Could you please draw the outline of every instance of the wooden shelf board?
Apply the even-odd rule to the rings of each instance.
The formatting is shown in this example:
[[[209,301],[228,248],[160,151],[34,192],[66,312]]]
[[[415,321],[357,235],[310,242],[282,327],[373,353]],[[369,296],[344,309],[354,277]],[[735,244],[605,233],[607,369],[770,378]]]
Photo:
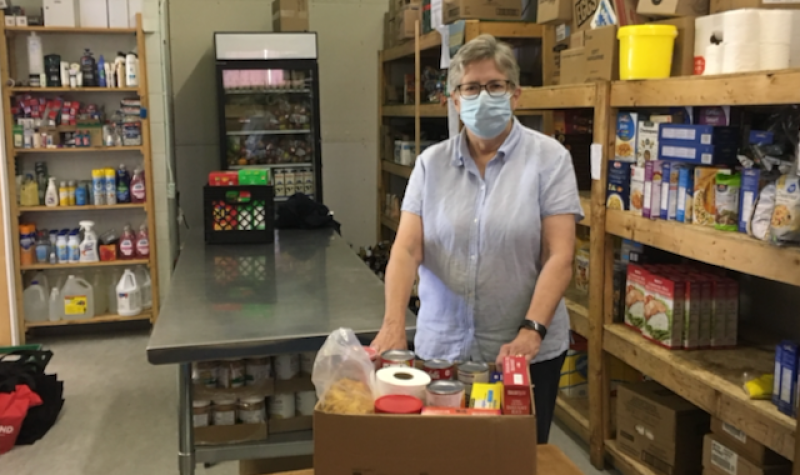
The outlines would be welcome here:
[[[570,326],[573,331],[586,338],[589,338],[589,298],[588,294],[577,290],[573,287],[569,287],[565,293],[565,302],[570,318]]]
[[[65,264],[39,264],[25,265],[21,266],[21,271],[38,270],[51,270],[75,268],[106,267],[117,266],[149,265],[150,261],[146,259],[137,259],[133,260],[126,260],[104,261],[94,262],[90,263],[86,262],[82,262]]]
[[[615,440],[605,440],[605,446],[606,450],[615,468],[624,475],[658,475],[658,473],[647,467],[634,458],[621,451]]]
[[[48,33],[69,34],[136,34],[137,28],[102,28],[80,27],[64,27],[42,26],[6,26],[4,31],[16,33],[29,33],[34,32],[44,34]]]
[[[620,81],[612,83],[610,101],[611,107],[672,106],[678,104],[686,106],[787,104],[800,103],[800,92],[796,86],[800,81],[800,68],[779,71],[742,73],[710,76],[692,76],[674,77],[660,80]]]
[[[31,212],[57,212],[80,211],[107,210],[134,209],[141,209],[146,210],[147,204],[145,203],[126,203],[124,204],[108,205],[94,206],[96,205],[76,206],[61,206],[57,207],[37,206],[22,206],[18,207],[18,213]]]
[[[413,171],[413,167],[402,165],[386,160],[381,161],[382,170],[390,174],[408,179]]]
[[[25,322],[26,329],[34,328],[51,327],[92,324],[115,322],[147,320],[151,320],[151,313],[146,311],[136,316],[128,317],[117,315],[107,315],[97,316],[91,319],[71,320],[62,320],[54,322],[49,321],[43,322]]]
[[[764,400],[757,401],[748,399],[741,386],[743,373],[758,374],[771,374],[774,369],[774,345],[740,347],[724,350],[669,350],[656,345],[622,324],[605,325],[603,344],[604,350],[655,380],[712,415],[735,426],[757,441],[789,459],[794,460],[796,420],[779,412],[772,402]]]
[[[588,398],[570,397],[565,396],[560,393],[558,393],[554,416],[585,442],[588,442],[590,433],[589,426],[589,405]]]
[[[516,38],[524,39],[525,38],[541,38],[544,33],[544,26],[539,24],[521,21],[480,21],[479,26],[480,34],[490,34],[495,37],[507,39]]]
[[[577,224],[579,224],[584,226],[591,227],[591,218],[592,214],[591,205],[591,191],[579,191],[581,208],[583,209],[584,219]]]
[[[384,117],[407,117],[411,118],[415,117],[415,106],[413,105],[385,105],[382,109]],[[439,104],[420,104],[420,117],[447,117],[447,108]]]
[[[121,146],[119,147],[81,147],[59,148],[48,148],[26,149],[14,149],[15,155],[35,153],[82,153],[105,152],[141,151],[142,151],[142,146]]]
[[[579,108],[593,108],[595,105],[597,86],[592,83],[590,84],[579,84],[556,86],[532,87],[523,87],[522,92],[517,105],[517,110],[545,110]]]
[[[381,224],[385,227],[395,232],[397,231],[399,224],[399,223],[386,216],[381,216]]]
[[[70,92],[92,92],[96,93],[115,92],[138,93],[140,88],[133,88],[129,87],[121,88],[84,87],[79,88],[59,87],[12,87],[7,89],[11,94],[18,93],[46,93],[57,92],[61,93]]]
[[[779,247],[771,245],[741,233],[719,231],[712,228],[697,225],[680,223],[674,221],[652,220],[637,216],[630,212],[615,210],[606,210],[606,232],[693,259],[729,269],[793,285],[800,286],[800,247]]]

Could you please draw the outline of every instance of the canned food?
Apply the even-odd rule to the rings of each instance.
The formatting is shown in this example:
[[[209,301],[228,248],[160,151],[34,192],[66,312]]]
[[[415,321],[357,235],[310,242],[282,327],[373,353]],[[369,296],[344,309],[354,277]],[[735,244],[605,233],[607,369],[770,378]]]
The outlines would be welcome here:
[[[218,367],[217,371],[218,377],[218,386],[222,388],[238,388],[244,386],[245,382],[245,365],[243,360],[235,359],[227,359],[218,362]]]
[[[297,415],[304,416],[313,416],[316,403],[316,391],[303,391],[295,394],[295,407]]]
[[[415,358],[414,352],[407,350],[390,350],[382,353],[380,367],[383,368],[397,366],[402,366],[413,367]]]
[[[298,354],[287,354],[276,356],[274,361],[277,380],[288,380],[294,378],[299,373],[300,357]]]
[[[216,388],[218,383],[218,376],[217,371],[218,369],[217,362],[213,361],[207,361],[205,362],[201,362],[193,363],[192,372],[192,380],[194,385],[202,386],[208,388]]]
[[[270,379],[272,370],[271,359],[268,357],[263,357],[261,358],[253,358],[245,360],[246,376],[246,385],[251,386],[266,380]]]
[[[423,404],[421,400],[413,396],[407,395],[388,395],[378,398],[375,402],[375,412],[381,414],[418,414],[422,411]]]
[[[440,359],[431,359],[433,360],[428,360],[423,363],[423,370],[428,373],[433,381],[442,380],[453,380],[454,364],[448,361]]]
[[[210,425],[210,421],[211,409],[210,401],[206,400],[194,400],[192,404],[193,406],[193,427],[204,427]]]
[[[281,394],[275,394],[269,398],[269,415],[270,419],[289,419],[294,417],[296,412],[295,405],[295,395],[292,393],[283,393]]]
[[[245,424],[255,424],[263,422],[266,420],[266,409],[265,407],[264,398],[260,396],[251,396],[253,397],[244,398],[239,402],[238,409],[239,420]]]
[[[465,408],[465,384],[459,381],[440,380],[433,382],[426,387],[426,400],[427,406],[436,407],[442,407]]]
[[[300,373],[311,375],[313,372],[314,365],[316,358],[317,352],[305,352],[300,355]]]
[[[465,394],[468,399],[470,395],[472,384],[478,382],[485,383],[489,383],[489,367],[487,363],[481,362],[474,362],[471,361],[462,363],[458,367],[458,380],[465,384]]]
[[[213,401],[214,404],[212,408],[212,419],[214,425],[234,425],[236,422],[236,417],[237,401],[234,399],[222,399]]]

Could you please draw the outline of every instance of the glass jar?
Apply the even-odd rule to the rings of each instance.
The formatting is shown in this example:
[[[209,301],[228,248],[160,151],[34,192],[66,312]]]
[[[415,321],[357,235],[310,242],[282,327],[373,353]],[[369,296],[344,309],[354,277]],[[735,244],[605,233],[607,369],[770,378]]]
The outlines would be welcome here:
[[[217,362],[213,361],[201,362],[193,363],[192,380],[194,385],[201,386],[208,388],[217,388],[218,368]]]
[[[207,400],[196,400],[192,402],[193,408],[193,427],[204,427],[210,425],[211,415],[211,402]]]
[[[243,360],[237,359],[226,359],[218,362],[218,386],[222,388],[238,388],[244,386],[245,382],[245,364]]]
[[[258,396],[253,396],[240,400],[238,407],[238,415],[241,422],[245,424],[255,424],[264,422],[266,419],[266,410],[264,397]]]
[[[250,386],[259,384],[271,378],[272,367],[271,364],[271,358],[267,357],[260,358],[252,358],[245,360],[246,374],[246,385]]]
[[[236,413],[237,411],[237,401],[234,399],[221,399],[213,401],[212,414],[213,424],[218,426],[229,425],[235,425],[237,417]]]

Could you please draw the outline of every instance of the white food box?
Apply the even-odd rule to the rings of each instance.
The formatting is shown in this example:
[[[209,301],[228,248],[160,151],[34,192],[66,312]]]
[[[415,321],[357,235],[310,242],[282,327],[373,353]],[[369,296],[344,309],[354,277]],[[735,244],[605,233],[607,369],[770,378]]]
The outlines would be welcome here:
[[[77,0],[43,0],[43,8],[44,26],[75,27],[80,26],[79,21],[79,9]]]
[[[7,15],[9,16],[5,16],[5,26],[12,26],[12,27],[16,25],[15,18],[15,16],[11,15]]]
[[[143,13],[143,4],[142,0],[128,0],[128,4],[129,26],[132,27],[136,27],[136,13]]]
[[[108,28],[108,8],[106,0],[80,0],[79,4],[80,18],[80,23],[81,27],[103,28]]]
[[[27,16],[22,15],[20,16],[15,16],[15,22],[16,26],[28,26],[27,17]]]
[[[130,25],[129,18],[129,9],[128,0],[107,0],[108,22],[110,28],[124,28],[135,27],[135,23]]]

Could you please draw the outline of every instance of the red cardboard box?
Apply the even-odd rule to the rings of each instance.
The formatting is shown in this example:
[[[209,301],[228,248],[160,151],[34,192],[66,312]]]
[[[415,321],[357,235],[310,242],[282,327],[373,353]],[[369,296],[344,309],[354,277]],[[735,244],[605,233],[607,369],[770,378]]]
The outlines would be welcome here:
[[[531,387],[528,364],[523,356],[506,356],[503,361],[503,381],[504,385],[503,406],[503,415],[531,415]]]

